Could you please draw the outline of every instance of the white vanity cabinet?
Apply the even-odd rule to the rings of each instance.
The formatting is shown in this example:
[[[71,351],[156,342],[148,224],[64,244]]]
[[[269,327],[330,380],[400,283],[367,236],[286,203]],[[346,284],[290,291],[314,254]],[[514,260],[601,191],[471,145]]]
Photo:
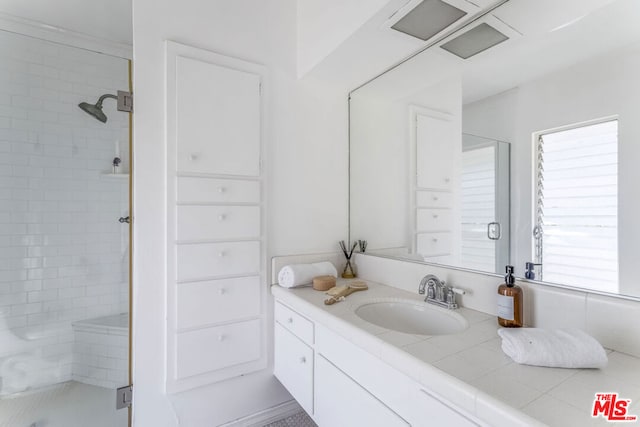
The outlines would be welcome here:
[[[433,391],[398,371],[374,355],[364,350],[323,325],[312,321],[276,299],[275,308],[275,329],[274,374],[320,427],[386,426],[439,426],[468,427],[482,424]]]
[[[316,407],[314,419],[319,426],[342,427],[364,426],[371,427],[394,427],[409,426],[409,424],[346,374],[322,356],[318,356],[315,365],[315,397]]]

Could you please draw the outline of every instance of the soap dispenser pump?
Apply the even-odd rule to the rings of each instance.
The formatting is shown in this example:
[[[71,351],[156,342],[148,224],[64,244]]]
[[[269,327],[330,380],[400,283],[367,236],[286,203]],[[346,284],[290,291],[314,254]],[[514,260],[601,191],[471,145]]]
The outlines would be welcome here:
[[[506,269],[505,283],[501,284],[498,289],[498,324],[504,327],[523,327],[523,292],[521,288],[515,284],[514,267],[507,264]]]

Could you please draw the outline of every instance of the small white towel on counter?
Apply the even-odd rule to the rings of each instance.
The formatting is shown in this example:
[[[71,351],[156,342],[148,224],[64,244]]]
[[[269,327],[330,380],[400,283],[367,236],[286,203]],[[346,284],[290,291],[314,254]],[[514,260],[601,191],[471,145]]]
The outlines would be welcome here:
[[[288,288],[311,285],[315,277],[326,275],[337,277],[337,271],[333,264],[329,262],[318,262],[320,263],[306,264],[293,264],[282,267],[278,274],[278,282],[280,286]]]
[[[608,359],[605,351],[598,341],[586,333],[578,329],[554,329],[556,330],[533,328],[502,328],[498,330],[498,334],[502,339],[502,351],[517,363],[538,366],[568,368],[601,368],[606,366]]]

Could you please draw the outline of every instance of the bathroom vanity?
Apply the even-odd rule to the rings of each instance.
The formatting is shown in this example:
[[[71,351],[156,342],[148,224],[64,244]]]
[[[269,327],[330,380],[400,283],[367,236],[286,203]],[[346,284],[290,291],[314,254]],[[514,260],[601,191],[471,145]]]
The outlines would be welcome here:
[[[609,352],[609,366],[602,370],[543,368],[516,364],[502,352],[497,334],[498,325],[493,315],[466,308],[454,310],[468,322],[468,327],[459,333],[430,336],[404,333],[387,329],[365,321],[355,311],[364,305],[379,302],[420,303],[424,297],[412,292],[366,280],[370,290],[349,296],[345,301],[329,306],[324,305],[325,294],[309,288],[285,289],[275,285],[271,289],[275,300],[274,319],[275,347],[274,374],[319,426],[419,426],[436,425],[459,426],[486,425],[494,426],[543,425],[606,425],[604,418],[591,418],[595,392],[616,391],[632,400],[631,414],[638,412],[640,393],[640,359],[618,352]],[[437,307],[429,307],[435,310],[447,310]]]

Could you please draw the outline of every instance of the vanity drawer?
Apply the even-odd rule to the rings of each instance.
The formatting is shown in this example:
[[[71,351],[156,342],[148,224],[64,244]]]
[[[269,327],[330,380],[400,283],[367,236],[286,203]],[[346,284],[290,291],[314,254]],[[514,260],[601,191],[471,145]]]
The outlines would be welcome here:
[[[450,209],[438,209],[433,208],[429,209],[417,209],[417,231],[449,231],[452,227],[452,213]]]
[[[260,203],[260,181],[219,179],[201,177],[177,177],[177,202],[181,204],[214,203]]]
[[[177,206],[177,239],[182,241],[214,239],[260,238],[260,207],[256,206]]]
[[[275,321],[290,331],[299,338],[308,344],[313,344],[314,340],[314,326],[312,322],[286,306],[278,302],[275,303],[274,315]]]
[[[259,316],[261,311],[261,299],[260,280],[258,276],[216,280],[185,283],[179,284],[177,288],[177,329],[198,327],[218,323],[243,319]]]
[[[313,414],[313,376],[314,354],[312,348],[307,345],[278,323],[275,323],[274,332],[274,374],[296,400],[308,414]]]
[[[177,281],[193,281],[231,275],[255,275],[260,272],[260,241],[255,241],[241,242],[203,243],[177,245]]]
[[[419,208],[451,208],[453,204],[453,197],[452,193],[448,192],[428,191],[416,191],[416,206]]]
[[[421,255],[428,257],[451,255],[452,239],[451,233],[443,232],[441,233],[422,233],[417,235],[417,245],[416,252]]]
[[[257,360],[260,358],[262,341],[260,319],[186,332],[178,333],[176,339],[176,377],[180,379],[221,369],[232,366]]]

